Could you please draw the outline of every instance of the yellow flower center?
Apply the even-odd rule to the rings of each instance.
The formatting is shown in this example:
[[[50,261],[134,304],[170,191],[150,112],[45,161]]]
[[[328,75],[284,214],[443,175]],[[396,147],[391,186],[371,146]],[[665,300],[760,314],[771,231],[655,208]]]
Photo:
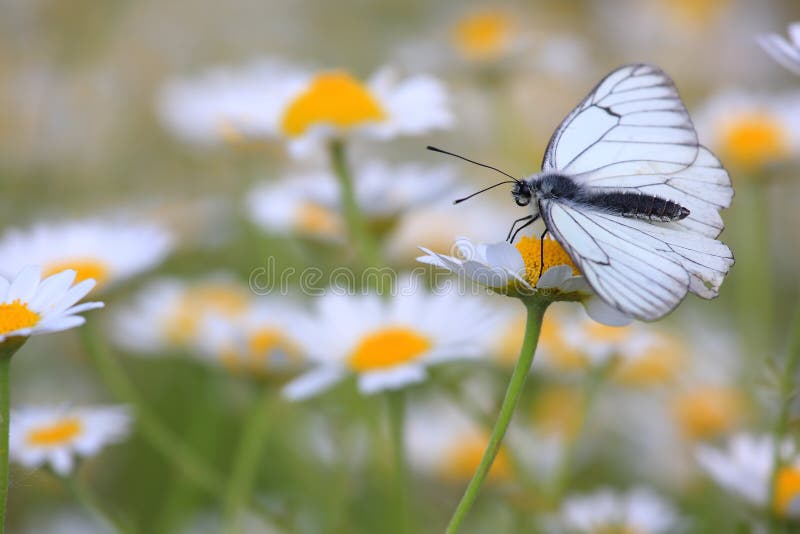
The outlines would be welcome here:
[[[310,128],[316,125],[329,125],[343,129],[361,125],[365,123],[380,121],[386,119],[386,112],[378,101],[363,84],[344,72],[331,72],[318,75],[311,82],[308,88],[289,104],[282,118],[281,130],[288,136],[293,137],[302,135]]]
[[[49,264],[43,271],[44,276],[50,276],[68,269],[76,270],[75,284],[88,279],[94,279],[97,284],[96,288],[108,280],[110,272],[109,265],[105,262],[95,258],[77,258],[79,259],[63,260]]]
[[[334,237],[343,233],[342,222],[336,213],[318,204],[310,202],[304,202],[296,211],[294,217],[294,226],[300,231],[307,234]]]
[[[730,0],[663,0],[663,5],[673,17],[675,23],[685,25],[690,24],[694,27],[706,27],[716,19],[724,9],[730,4]]]
[[[536,238],[523,236],[515,246],[522,256],[526,268],[525,277],[526,281],[534,287],[539,280],[540,262],[542,258],[541,249],[541,241]],[[542,275],[551,267],[561,265],[567,265],[571,267],[574,275],[581,274],[566,252],[556,240],[552,239],[544,239],[543,256],[543,266],[541,269]]]
[[[301,350],[279,330],[270,328],[265,328],[252,332],[247,339],[247,345],[243,354],[238,350],[230,348],[221,352],[221,360],[231,371],[238,372],[244,371],[259,374],[268,374],[273,371],[286,371],[301,360]]]
[[[30,310],[26,304],[17,299],[9,303],[4,303],[0,304],[0,336],[24,328],[30,328],[36,325],[40,319],[40,315]]]
[[[460,440],[454,448],[449,451],[445,462],[441,468],[441,474],[443,478],[454,481],[468,480],[474,473],[479,465],[489,438],[475,436],[470,438]],[[511,473],[510,462],[506,451],[501,448],[489,472],[488,479],[495,482],[509,478]]]
[[[721,128],[721,153],[725,161],[730,161],[735,165],[745,169],[754,169],[785,158],[791,151],[789,143],[790,135],[780,118],[765,112],[758,112],[754,111],[740,116],[728,119]]]
[[[247,294],[238,286],[222,283],[206,283],[190,289],[181,297],[175,309],[165,325],[165,335],[172,343],[183,344],[190,341],[197,332],[199,322],[206,313],[214,313],[233,318],[240,316],[247,310],[249,300]]]
[[[27,437],[27,441],[29,445],[43,447],[61,445],[69,442],[81,433],[83,429],[82,422],[78,419],[73,417],[59,421],[49,426],[39,428],[30,431]]]
[[[683,362],[683,351],[679,344],[670,338],[660,336],[654,344],[636,357],[620,361],[614,372],[614,378],[622,383],[633,386],[646,386],[656,384],[662,384],[670,381],[675,378]]]
[[[360,342],[350,356],[349,365],[354,371],[363,372],[386,369],[413,361],[421,356],[431,348],[431,341],[425,336],[408,328],[400,327],[389,327],[369,334]]]
[[[792,506],[800,496],[800,467],[792,466],[787,466],[780,469],[775,480],[774,497],[773,508],[779,515],[786,516]]]
[[[546,433],[567,438],[575,436],[582,424],[584,415],[583,400],[579,392],[573,388],[564,386],[553,386],[541,392],[537,399],[533,414],[534,424]]]
[[[507,51],[512,40],[514,29],[513,22],[507,14],[494,11],[485,11],[467,16],[457,23],[453,31],[452,37],[455,48],[466,58],[472,60],[483,60],[496,59]]]
[[[608,343],[619,343],[625,340],[630,334],[630,328],[624,327],[616,327],[606,325],[592,321],[585,324],[584,329],[587,336],[593,341]]]
[[[695,440],[711,438],[722,434],[733,429],[741,418],[744,407],[744,403],[740,393],[733,388],[718,386],[699,387],[681,394],[673,402],[673,412],[682,431],[686,437]]]

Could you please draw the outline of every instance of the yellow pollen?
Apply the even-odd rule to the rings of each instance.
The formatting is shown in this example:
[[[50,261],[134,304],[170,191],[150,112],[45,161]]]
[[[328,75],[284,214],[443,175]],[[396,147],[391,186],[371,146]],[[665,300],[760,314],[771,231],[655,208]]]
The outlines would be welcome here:
[[[733,429],[741,419],[744,406],[744,402],[740,393],[733,388],[718,386],[698,387],[683,393],[674,400],[672,409],[675,417],[684,435],[688,438],[694,440],[713,438]]]
[[[54,262],[47,266],[43,271],[44,276],[49,276],[68,269],[76,270],[75,284],[88,279],[94,279],[97,283],[95,289],[107,281],[110,269],[106,262],[93,258],[78,258]]]
[[[431,348],[432,344],[426,337],[408,328],[400,327],[389,327],[369,334],[360,342],[349,358],[349,365],[354,371],[363,372],[385,369],[410,362],[418,358]]]
[[[343,234],[342,222],[336,213],[318,204],[310,202],[307,202],[299,206],[294,216],[294,224],[297,229],[304,233],[315,235],[332,237]]]
[[[183,344],[191,340],[196,333],[200,320],[208,313],[215,313],[231,318],[240,317],[247,309],[249,300],[247,294],[238,285],[218,283],[205,283],[189,289],[179,300],[175,309],[165,324],[165,335],[172,343]]]
[[[454,448],[448,452],[448,456],[441,468],[441,475],[448,480],[457,481],[467,480],[472,476],[479,465],[489,438],[474,436],[470,438],[460,440]],[[510,462],[506,451],[501,448],[489,472],[488,480],[497,482],[509,478],[511,471]]]
[[[27,437],[27,441],[29,445],[43,447],[61,445],[69,442],[81,433],[83,429],[81,421],[76,418],[68,418],[53,424],[49,426],[43,427],[30,431]]]
[[[331,125],[335,127],[345,129],[371,122],[380,121],[386,119],[386,112],[378,101],[363,84],[344,72],[330,72],[317,75],[311,82],[308,88],[289,104],[282,118],[281,129],[287,136],[294,137],[302,135],[310,128],[317,125]]]
[[[40,315],[30,310],[26,304],[17,299],[9,303],[4,303],[0,304],[0,335],[6,334],[24,328],[30,328],[36,325],[40,319]]]
[[[794,466],[786,466],[779,470],[775,481],[773,509],[782,516],[786,516],[791,506],[800,496],[800,467]]]
[[[454,28],[452,37],[455,48],[467,59],[474,60],[485,60],[496,59],[507,51],[511,42],[514,31],[513,22],[507,14],[494,11],[485,11],[466,16],[459,21]]]
[[[515,245],[522,257],[526,268],[525,279],[529,283],[534,287],[539,279],[541,249],[540,240],[532,237],[525,236]],[[541,270],[543,275],[550,267],[561,265],[567,265],[571,267],[574,275],[579,275],[580,272],[568,255],[558,242],[552,239],[544,239],[543,256],[543,267]]]
[[[752,170],[785,158],[789,155],[791,150],[789,142],[790,135],[783,123],[776,117],[765,112],[751,112],[728,120],[721,126],[721,154],[724,160],[746,170]]]

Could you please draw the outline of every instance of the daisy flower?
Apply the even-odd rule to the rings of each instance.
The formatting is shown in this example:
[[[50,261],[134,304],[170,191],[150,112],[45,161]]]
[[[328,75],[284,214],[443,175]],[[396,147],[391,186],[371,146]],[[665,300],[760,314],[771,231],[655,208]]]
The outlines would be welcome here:
[[[400,388],[427,378],[426,367],[459,358],[477,357],[481,354],[490,324],[480,300],[468,299],[454,293],[428,293],[410,278],[399,283],[398,288],[390,298],[384,299],[376,295],[338,295],[330,292],[318,300],[315,313],[299,327],[304,334],[301,344],[314,368],[288,385],[285,390],[286,397],[296,400],[320,393],[348,376],[357,376],[359,390],[366,394]]]
[[[158,95],[157,107],[159,115],[164,126],[182,140],[198,145],[205,146],[226,142],[238,142],[253,136],[273,136],[280,119],[283,104],[304,87],[308,76],[306,69],[272,58],[266,58],[253,61],[238,68],[217,66],[194,77],[173,79],[166,82]]]
[[[12,410],[10,418],[10,433],[9,450],[11,459],[28,468],[35,468],[48,464],[59,475],[66,476],[73,470],[76,458],[96,456],[105,445],[121,441],[127,437],[131,423],[131,417],[127,409],[121,406],[69,408],[63,407],[28,407]]]
[[[702,469],[720,486],[755,506],[761,508],[769,507],[780,516],[796,518],[800,517],[800,456],[790,442],[783,443],[781,447],[785,465],[778,471],[773,492],[769,491],[774,469],[774,439],[767,435],[758,436],[745,434],[737,434],[730,439],[725,450],[705,445],[701,445],[696,448],[696,458]],[[774,501],[769,505],[770,493],[774,494]]]
[[[772,58],[783,66],[796,74],[800,74],[800,21],[789,25],[788,30],[788,39],[776,33],[765,34],[758,37],[757,40],[760,45]]]
[[[103,307],[103,302],[89,302],[77,304],[95,285],[94,279],[84,280],[74,285],[77,273],[73,270],[67,270],[50,276],[42,280],[41,268],[36,267],[24,267],[11,281],[0,275],[0,346],[12,338],[25,338],[34,335],[65,330],[82,325],[86,320],[78,314],[89,310]]]
[[[672,506],[650,490],[642,488],[636,488],[624,493],[619,493],[609,489],[602,489],[587,495],[567,497],[555,522],[557,532],[563,532],[587,534],[600,534],[614,532],[644,534],[654,534],[675,532],[679,522],[677,514]]]
[[[211,312],[204,317],[198,336],[198,348],[201,355],[214,362],[219,363],[233,372],[243,372],[260,376],[283,375],[292,373],[305,366],[305,359],[299,340],[301,332],[295,331],[302,315],[289,304],[269,299],[261,299],[251,305],[242,317]]]
[[[153,354],[169,350],[192,350],[197,348],[204,318],[212,313],[235,319],[243,319],[250,308],[252,298],[247,288],[224,276],[217,276],[197,281],[189,282],[180,279],[168,278],[152,281],[141,290],[131,304],[118,310],[113,318],[112,338],[120,347],[133,352]]]
[[[167,231],[153,224],[141,223],[106,222],[98,220],[87,220],[48,224],[38,224],[26,229],[9,230],[0,240],[0,274],[9,277],[26,265],[40,265],[45,275],[71,269],[76,272],[76,282],[94,278],[98,287],[106,287],[152,268],[163,260],[173,247],[172,237]]]
[[[343,219],[335,207],[338,203],[338,183],[326,172],[303,177],[295,176],[276,182],[267,182],[257,185],[247,194],[246,201],[247,212],[252,222],[262,229],[275,235],[288,236],[296,235],[326,241],[343,241],[346,233]]]
[[[384,140],[403,135],[421,135],[432,130],[450,127],[453,121],[444,87],[437,79],[423,75],[400,79],[396,72],[388,68],[381,69],[365,83],[343,70],[313,72],[273,60],[265,60],[240,69],[215,69],[194,79],[177,80],[167,84],[160,98],[159,109],[166,125],[183,137],[196,142],[207,144],[226,139],[236,140],[262,138],[287,140],[290,154],[304,155],[332,138],[353,137]]]
[[[526,35],[522,32],[518,22],[518,17],[514,17],[511,13],[498,9],[490,9],[484,8],[465,13],[454,24],[451,31],[451,43],[453,48],[460,57],[466,61],[483,63],[500,61],[509,57],[515,53],[526,49],[529,43]]]
[[[340,214],[342,209],[338,180],[330,171],[321,170],[298,175],[292,175],[278,182],[266,182],[256,185],[247,196],[247,209],[253,222],[264,229],[280,235],[298,234],[323,239],[343,239],[344,225]],[[430,167],[414,164],[393,166],[376,160],[366,162],[354,169],[353,183],[355,190],[355,197],[361,211],[374,223],[381,226],[407,211],[433,203],[452,191],[455,181],[455,177],[450,167]]]
[[[764,95],[750,94],[738,91],[728,91],[711,98],[696,115],[697,128],[706,142],[728,165],[737,167],[744,172],[752,172],[797,158],[800,153],[800,93],[796,92],[782,95]]]
[[[457,239],[455,246],[458,257],[436,253],[426,248],[419,247],[426,254],[418,258],[420,262],[441,267],[488,288],[495,292],[509,296],[522,297],[539,294],[559,300],[576,300],[582,303],[591,318],[608,325],[624,325],[631,320],[605,303],[593,293],[589,285],[562,247],[555,240],[546,238],[543,244],[544,250],[543,265],[540,266],[540,239],[524,236],[514,245],[504,242],[489,244],[474,244],[466,238]]]

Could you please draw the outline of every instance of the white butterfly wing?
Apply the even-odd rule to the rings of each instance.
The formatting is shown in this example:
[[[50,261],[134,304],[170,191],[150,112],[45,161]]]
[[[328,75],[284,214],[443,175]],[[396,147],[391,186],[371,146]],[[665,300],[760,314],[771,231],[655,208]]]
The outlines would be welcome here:
[[[639,64],[621,67],[604,78],[558,128],[548,144],[542,166],[543,171],[564,173],[580,184],[588,187],[644,193],[674,201],[690,210],[690,216],[672,224],[715,238],[724,226],[718,211],[730,205],[733,194],[728,174],[714,155],[699,143],[695,129],[672,81],[665,73],[655,66]]]
[[[728,246],[712,238],[696,233],[664,227],[642,220],[622,217],[556,200],[544,200],[541,204],[543,218],[548,229],[565,249],[596,292],[603,300],[630,316],[643,320],[656,320],[673,310],[690,291],[706,298],[714,298],[725,275],[734,261]]]

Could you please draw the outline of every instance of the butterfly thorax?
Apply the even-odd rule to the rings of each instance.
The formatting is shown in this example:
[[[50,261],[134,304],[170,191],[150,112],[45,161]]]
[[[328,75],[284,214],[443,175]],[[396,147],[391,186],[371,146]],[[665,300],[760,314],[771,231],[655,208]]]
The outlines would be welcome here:
[[[670,222],[684,219],[691,213],[688,209],[673,201],[643,192],[618,191],[587,187],[579,184],[568,176],[556,173],[541,173],[516,185],[512,193],[518,205],[526,205],[534,198],[537,212],[539,201],[546,200],[564,201],[616,215],[653,221]]]

